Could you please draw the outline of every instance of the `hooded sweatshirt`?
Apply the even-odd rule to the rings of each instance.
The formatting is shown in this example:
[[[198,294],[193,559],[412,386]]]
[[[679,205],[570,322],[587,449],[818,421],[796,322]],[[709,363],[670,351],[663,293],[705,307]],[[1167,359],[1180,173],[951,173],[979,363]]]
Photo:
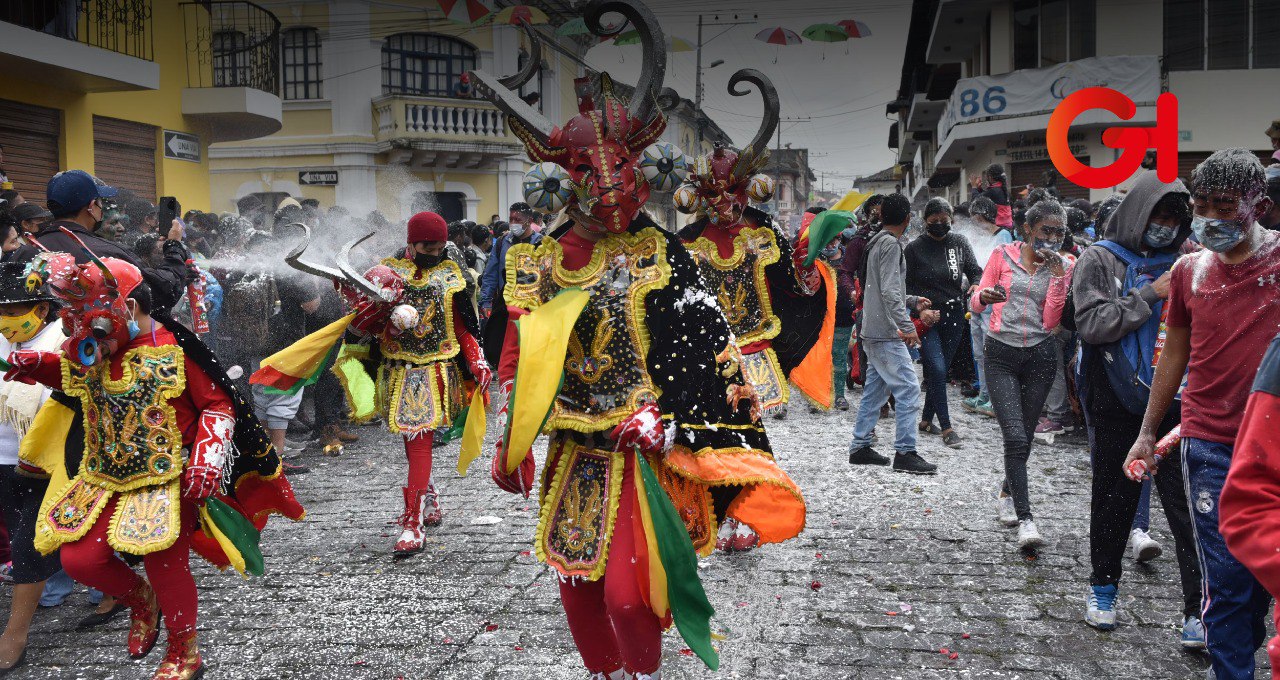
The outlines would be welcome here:
[[[873,236],[867,246],[862,318],[860,336],[864,340],[900,340],[900,333],[915,333],[910,310],[915,309],[918,297],[905,294],[906,278],[906,260],[903,247],[897,238],[887,230],[881,230]]]
[[[1085,249],[1074,267],[1072,288],[1075,308],[1075,322],[1082,341],[1092,345],[1103,345],[1115,342],[1144,325],[1151,316],[1153,307],[1160,299],[1153,288],[1148,285],[1126,291],[1119,290],[1125,278],[1126,264],[1102,246],[1094,245]],[[1116,210],[1103,226],[1102,238],[1112,241],[1141,256],[1154,254],[1142,239],[1154,207],[1165,196],[1174,192],[1189,197],[1189,192],[1180,180],[1172,183],[1161,183],[1153,170],[1141,173]],[[1174,241],[1162,251],[1175,254],[1190,234],[1190,224],[1183,224]]]

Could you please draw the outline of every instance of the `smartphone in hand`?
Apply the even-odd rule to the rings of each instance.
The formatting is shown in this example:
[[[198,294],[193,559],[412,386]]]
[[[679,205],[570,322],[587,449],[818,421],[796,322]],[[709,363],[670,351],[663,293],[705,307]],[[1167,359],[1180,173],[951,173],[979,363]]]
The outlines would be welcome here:
[[[176,197],[170,196],[160,197],[158,208],[157,220],[159,233],[164,234],[168,233],[172,225],[173,219],[181,219],[181,207]]]

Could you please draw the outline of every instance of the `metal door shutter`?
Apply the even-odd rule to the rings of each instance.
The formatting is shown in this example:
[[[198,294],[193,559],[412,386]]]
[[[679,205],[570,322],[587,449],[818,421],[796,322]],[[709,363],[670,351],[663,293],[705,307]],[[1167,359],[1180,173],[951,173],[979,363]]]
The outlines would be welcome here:
[[[61,126],[61,111],[0,99],[0,143],[4,148],[4,170],[16,189],[26,200],[45,206],[45,191],[48,180],[59,170],[59,137]]]
[[[96,176],[111,186],[130,191],[139,197],[155,203],[156,199],[156,150],[159,131],[155,126],[94,115],[93,120],[94,148]]]
[[[1178,155],[1178,175],[1190,189],[1191,174],[1196,166],[1208,158],[1211,153],[1206,151],[1196,152],[1186,152],[1180,151]],[[1264,167],[1275,162],[1271,157],[1274,152],[1270,150],[1261,151],[1255,150],[1254,152],[1259,158]]]
[[[1017,192],[1029,184],[1039,187],[1044,185],[1047,170],[1055,171],[1051,160],[1014,163],[1009,168],[1011,203],[1017,200]],[[1089,199],[1090,195],[1089,189],[1069,182],[1059,174],[1055,185],[1062,201],[1071,200],[1079,198]],[[1088,156],[1076,157],[1081,163],[1088,165],[1090,160]]]

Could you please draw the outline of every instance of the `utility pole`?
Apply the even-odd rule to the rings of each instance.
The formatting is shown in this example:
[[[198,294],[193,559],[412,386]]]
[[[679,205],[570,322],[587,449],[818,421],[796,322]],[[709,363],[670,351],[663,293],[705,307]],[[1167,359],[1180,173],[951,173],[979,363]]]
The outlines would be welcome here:
[[[692,150],[693,155],[700,155],[704,136],[704,128],[702,108],[703,94],[702,74],[703,70],[702,62],[703,47],[723,35],[734,26],[754,24],[754,15],[752,21],[738,21],[738,15],[734,15],[732,21],[721,22],[718,15],[712,15],[713,19],[709,22],[703,18],[707,15],[699,14],[698,19],[695,82],[695,114],[696,148]],[[703,26],[726,26],[725,30],[703,42]],[[709,68],[714,68],[724,63],[724,60],[717,60],[710,64]]]

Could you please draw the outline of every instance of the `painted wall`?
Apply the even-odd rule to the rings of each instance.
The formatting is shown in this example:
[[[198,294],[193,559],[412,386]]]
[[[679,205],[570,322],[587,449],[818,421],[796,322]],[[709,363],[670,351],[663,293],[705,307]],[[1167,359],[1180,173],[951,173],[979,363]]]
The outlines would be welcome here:
[[[157,196],[174,195],[187,207],[202,208],[210,203],[208,140],[209,130],[181,114],[181,94],[186,85],[187,55],[182,31],[164,29],[182,25],[181,13],[176,0],[154,0],[153,11],[154,58],[160,69],[160,89],[156,90],[88,94],[64,90],[0,74],[0,98],[58,109],[63,112],[60,146],[60,164],[65,169],[77,168],[95,172],[92,119],[94,114],[153,125],[159,128],[191,133],[202,137],[201,163],[163,158],[162,138],[157,139]]]
[[[1253,70],[1176,71],[1169,73],[1169,88],[1179,99],[1179,130],[1191,132],[1191,139],[1180,141],[1178,149],[1189,151],[1210,151],[1232,147],[1263,149],[1269,148],[1269,141],[1263,133],[1273,119],[1280,117],[1280,89],[1274,85],[1280,82],[1280,69],[1257,69]]]

